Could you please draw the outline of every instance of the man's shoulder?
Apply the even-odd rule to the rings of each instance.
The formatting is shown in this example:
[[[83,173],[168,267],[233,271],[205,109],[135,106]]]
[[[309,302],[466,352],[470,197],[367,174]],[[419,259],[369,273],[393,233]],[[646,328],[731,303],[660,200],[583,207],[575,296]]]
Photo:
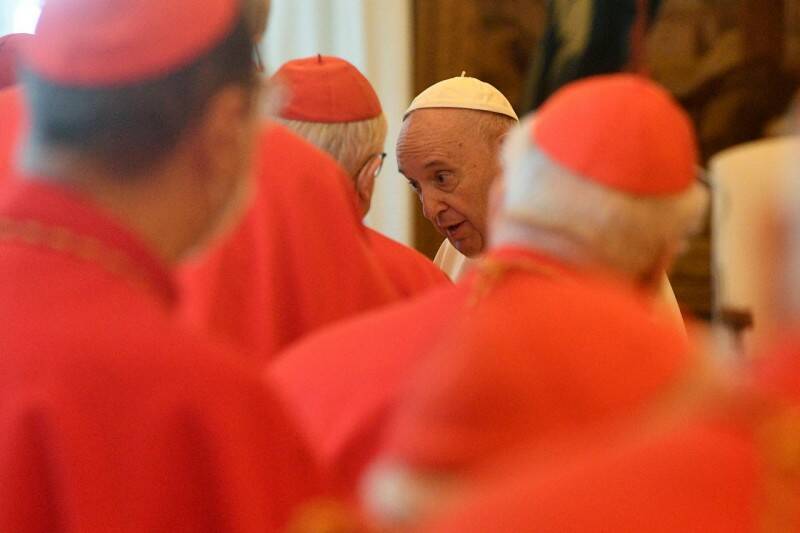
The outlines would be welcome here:
[[[282,179],[290,179],[298,177],[323,179],[327,180],[331,176],[335,176],[338,184],[345,184],[349,182],[345,172],[335,159],[286,127],[280,124],[269,122],[263,127],[261,137],[259,142],[260,152],[258,161],[264,170],[263,174],[273,176],[279,173],[291,173],[287,176],[278,176]]]
[[[672,321],[666,320],[647,302],[646,298],[630,288],[618,287],[598,281],[520,274],[504,282],[500,282],[480,292],[484,295],[470,318],[467,336],[474,337],[477,344],[502,343],[512,350],[524,353],[533,346],[564,353],[566,358],[590,357],[589,353],[603,353],[620,363],[641,361],[641,357],[647,357],[651,368],[658,362],[668,368],[684,363],[688,350],[685,332]],[[491,332],[496,334],[481,339],[481,332]],[[513,335],[497,335],[504,331],[514,331]],[[634,368],[644,368],[649,366],[637,363]]]
[[[246,367],[246,359],[183,325],[168,305],[134,283],[104,275],[95,278],[84,272],[83,281],[76,281],[77,271],[68,276],[62,273],[59,286],[49,291],[32,291],[27,302],[19,303],[6,302],[0,316],[9,315],[0,327],[0,338],[14,355],[6,359],[10,364],[26,366],[25,360],[39,360],[39,364],[51,368],[82,368],[99,375],[117,378],[143,390],[156,381],[166,388],[178,387],[192,380],[208,382],[237,380],[258,382],[258,371]],[[31,320],[41,320],[35,335],[26,335]]]
[[[463,303],[466,293],[463,287],[449,285],[434,289],[414,299],[403,302],[344,321],[311,335],[277,356],[267,373],[279,389],[304,402],[320,399],[322,404],[330,404],[324,398],[341,396],[343,390],[356,395],[355,388],[372,384],[381,385],[384,381],[414,365],[414,361],[424,356],[426,349],[443,330],[443,325]]]
[[[401,265],[414,268],[412,274],[421,276],[432,281],[446,281],[449,277],[427,257],[415,249],[396,241],[377,231],[367,228],[367,236],[373,249],[380,258],[388,262],[390,267],[399,262]]]
[[[328,358],[335,359],[340,362],[362,354],[372,354],[389,351],[396,342],[438,327],[442,319],[448,316],[464,302],[466,290],[464,286],[445,285],[433,289],[415,298],[397,303],[344,320],[311,335],[290,348],[278,357],[277,366],[285,366],[289,361],[307,357],[321,361],[320,353],[327,354]]]
[[[647,317],[650,310],[650,301],[644,293],[631,285],[615,279],[585,273],[563,272],[545,269],[533,272],[519,271],[497,288],[500,297],[514,301],[516,305],[536,307],[548,307],[552,309],[573,310],[577,317],[584,317],[589,319],[606,320],[629,318],[636,316]]]
[[[393,239],[374,229],[367,227],[367,235],[370,242],[373,246],[401,256],[412,257],[416,260],[423,260],[430,264],[433,263],[422,254],[416,250]]]

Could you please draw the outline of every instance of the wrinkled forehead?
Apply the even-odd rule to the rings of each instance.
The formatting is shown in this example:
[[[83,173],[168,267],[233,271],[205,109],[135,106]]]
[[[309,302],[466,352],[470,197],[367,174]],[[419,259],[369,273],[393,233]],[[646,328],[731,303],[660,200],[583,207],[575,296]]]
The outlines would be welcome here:
[[[486,149],[486,142],[477,126],[477,122],[480,118],[477,111],[445,108],[443,109],[421,109],[413,112],[405,119],[397,144],[398,158],[412,165],[418,158],[441,157],[456,163],[472,157]]]

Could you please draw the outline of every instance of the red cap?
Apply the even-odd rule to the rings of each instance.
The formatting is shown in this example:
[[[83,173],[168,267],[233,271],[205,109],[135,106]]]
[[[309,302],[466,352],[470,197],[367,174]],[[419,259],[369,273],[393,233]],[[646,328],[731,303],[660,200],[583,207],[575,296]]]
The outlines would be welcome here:
[[[98,87],[131,84],[162,77],[187,65],[210,50],[230,32],[240,11],[240,1],[234,0],[48,0],[44,5],[36,30],[36,38],[26,50],[24,58],[27,67],[45,79],[62,85]]]
[[[29,34],[20,33],[16,34],[10,34],[0,38],[0,89],[16,84],[16,72],[17,60],[22,48],[33,36]]]
[[[594,77],[567,85],[551,97],[536,115],[531,128],[532,141],[559,165],[585,178],[627,193],[650,196],[676,194],[688,188],[695,181],[698,158],[695,134],[689,118],[667,91],[643,77],[627,74]]]
[[[272,78],[288,89],[288,100],[280,114],[283,119],[311,122],[332,123],[368,120],[379,116],[382,112],[381,104],[371,84],[357,68],[345,60],[337,57],[317,55],[312,57],[294,60],[285,63]]]

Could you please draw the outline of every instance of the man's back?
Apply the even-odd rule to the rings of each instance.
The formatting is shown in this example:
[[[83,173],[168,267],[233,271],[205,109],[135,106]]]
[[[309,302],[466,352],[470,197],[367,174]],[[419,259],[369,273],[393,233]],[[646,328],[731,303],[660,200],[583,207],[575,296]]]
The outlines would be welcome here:
[[[583,434],[583,452],[548,456],[535,449],[528,451],[528,456],[503,465],[502,474],[493,473],[476,484],[475,490],[420,530],[441,533],[467,533],[489,531],[500,533],[613,531],[692,532],[738,532],[757,531],[755,497],[759,483],[757,461],[751,443],[745,434],[719,423],[713,424],[706,422],[691,425],[655,438],[635,439],[621,445],[597,446],[598,434]]]
[[[688,368],[687,343],[682,333],[669,319],[649,310],[646,298],[635,293],[631,287],[592,273],[579,271],[545,255],[522,249],[506,248],[493,251],[478,268],[472,299],[473,308],[452,326],[414,376],[412,386],[398,411],[393,434],[387,442],[387,456],[421,469],[470,469],[529,438],[548,438],[557,432],[610,419],[629,416],[669,392]]]
[[[272,125],[265,130],[259,142],[259,167],[255,199],[246,217],[228,237],[184,269],[182,313],[190,323],[217,334],[258,356],[260,362],[267,362],[280,350],[319,327],[395,300],[398,294],[367,245],[363,227],[357,217],[355,201],[348,189],[347,179],[334,161],[282,126]]]
[[[669,409],[662,409],[626,428],[585,432],[569,442],[570,451],[555,458],[534,450],[526,458],[515,462],[513,457],[470,495],[423,530],[437,533],[483,531],[489,523],[493,532],[599,531],[710,532],[798,531],[798,476],[797,459],[798,427],[797,407],[800,400],[800,343],[796,334],[747,370],[743,386],[698,396],[706,401],[698,404],[696,397],[678,396],[679,404]]]
[[[269,370],[269,379],[276,384],[276,389],[299,420],[299,424],[338,489],[347,492],[353,489],[363,469],[374,456],[386,425],[401,394],[419,362],[425,358],[455,314],[459,312],[469,292],[467,283],[455,286],[446,285],[432,290],[421,297],[352,319],[322,331],[280,354]]]
[[[515,387],[492,397],[461,395],[456,391],[465,381],[456,377],[447,392],[463,400],[456,413],[475,415],[470,422],[479,422],[485,410],[479,399],[497,400],[507,393],[511,403],[522,393],[529,408],[542,410],[540,418],[543,425],[588,418],[636,408],[637,403],[669,386],[685,365],[685,339],[670,321],[649,323],[644,304],[612,289],[595,290],[590,282],[587,289],[566,270],[533,262],[535,271],[510,272],[508,282],[494,276],[485,264],[457,286],[442,288],[411,301],[333,327],[282,353],[270,370],[270,376],[299,419],[301,427],[340,486],[349,489],[378,450],[387,425],[409,386],[427,397],[441,394],[440,380],[466,370],[466,366],[486,358],[486,374],[475,372],[467,374],[478,381],[485,380],[499,360],[509,360],[506,370],[520,378]],[[418,418],[405,423],[401,420],[400,435],[410,430],[409,441],[399,440],[414,453],[432,443],[431,435],[448,436],[446,428],[417,427]],[[552,384],[543,377],[537,387],[526,382],[537,365],[568,400],[563,407],[548,394]],[[498,434],[485,427],[486,446],[496,446]],[[436,354],[437,346],[449,341],[457,346],[443,355]],[[453,446],[480,446],[466,438],[452,440]],[[436,452],[459,454],[445,444],[435,443]],[[519,412],[526,420],[537,417],[529,409]],[[531,315],[548,319],[546,323],[530,320]],[[574,353],[560,343],[581,349]],[[624,346],[621,355],[612,351]],[[639,321],[627,324],[631,316]],[[496,260],[495,252],[486,261]],[[462,365],[461,356],[470,362]],[[430,419],[433,425],[443,420]]]
[[[295,433],[253,370],[238,359],[182,332],[170,315],[174,292],[167,271],[136,239],[99,211],[64,190],[38,183],[5,187],[0,202],[0,437],[0,531],[260,531],[277,529],[294,506],[313,490],[315,473]]]

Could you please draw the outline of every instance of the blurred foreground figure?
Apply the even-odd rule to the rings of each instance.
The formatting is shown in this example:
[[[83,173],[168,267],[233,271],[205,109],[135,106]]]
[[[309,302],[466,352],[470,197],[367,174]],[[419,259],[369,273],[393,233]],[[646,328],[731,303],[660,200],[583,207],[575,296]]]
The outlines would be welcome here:
[[[509,469],[511,462],[487,475],[492,478],[421,530],[439,533],[493,531],[500,533],[609,531],[694,532],[792,532],[800,530],[800,341],[797,326],[800,315],[800,284],[797,277],[800,252],[800,215],[798,208],[797,153],[786,150],[783,177],[771,167],[773,177],[786,185],[776,204],[770,204],[752,224],[765,230],[759,237],[763,264],[759,265],[763,306],[781,339],[748,363],[737,386],[727,390],[706,392],[698,404],[692,397],[684,398],[684,406],[675,405],[623,431],[596,431],[574,440],[569,453],[545,455],[538,449]]]
[[[798,531],[798,456],[800,371],[797,338],[751,368],[751,382],[690,416],[679,411],[653,424],[642,423],[622,437],[603,440],[599,431],[582,436],[581,443],[571,444],[585,451],[546,455],[536,450],[514,464],[513,473],[507,464],[488,481],[422,530],[439,533],[494,531],[500,533],[614,531],[754,533]]]
[[[681,329],[652,298],[651,293],[704,213],[706,192],[695,180],[696,148],[693,130],[685,114],[663,89],[632,74],[592,78],[567,86],[511,134],[505,148],[505,190],[499,194],[499,213],[492,225],[492,250],[478,268],[465,318],[453,326],[409,382],[384,449],[364,488],[369,508],[390,527],[412,524],[457,491],[461,479],[527,440],[546,442],[559,434],[605,421],[631,417],[680,385],[695,366]]]
[[[20,174],[0,191],[0,490],[0,531],[20,533],[49,531],[120,532],[276,531],[313,486],[315,474],[298,437],[274,398],[242,358],[185,332],[175,317],[176,290],[170,275],[171,266],[239,215],[249,183],[249,159],[256,130],[258,88],[250,40],[237,0],[159,1],[49,0],[43,8],[35,39],[24,55],[24,88],[30,108],[31,131],[25,143]]]
[[[288,62],[277,71],[273,79],[286,94],[287,101],[278,115],[285,125],[336,159],[352,179],[362,219],[369,211],[376,180],[383,165],[386,155],[383,151],[388,127],[378,97],[368,80],[351,64],[341,58],[326,56],[315,56]],[[366,227],[369,243],[393,282],[403,295],[412,295],[444,282],[448,279],[431,261],[418,252]]]
[[[532,394],[545,394],[530,365],[539,365],[563,390],[574,389],[575,399],[547,415],[556,421],[577,420],[632,408],[674,381],[687,363],[685,339],[680,328],[653,302],[650,292],[704,208],[704,192],[694,186],[695,149],[691,128],[676,106],[659,90],[637,78],[620,77],[597,81],[575,91],[593,101],[590,107],[582,98],[573,104],[570,90],[542,121],[541,130],[530,121],[512,135],[507,171],[510,186],[495,208],[502,212],[492,231],[493,247],[481,264],[454,287],[441,288],[412,301],[353,320],[312,337],[282,355],[269,373],[298,417],[314,449],[345,490],[352,490],[360,473],[375,454],[386,427],[416,370],[444,335],[449,339],[453,357],[438,370],[444,378],[461,369],[460,353],[469,358],[494,357],[512,373],[518,368]],[[640,103],[623,122],[615,115],[614,99],[603,91],[611,84],[613,96]],[[469,397],[479,404],[467,406],[480,416],[480,398]],[[441,392],[459,394],[448,385]],[[580,405],[581,396],[594,407]],[[535,416],[527,412],[519,414],[527,420]],[[433,394],[442,384],[426,389]],[[599,383],[610,380],[607,390]]]
[[[798,465],[800,432],[800,340],[795,329],[781,342],[750,364],[741,383],[730,390],[702,394],[693,408],[679,407],[665,410],[623,431],[594,431],[564,445],[560,454],[535,449],[518,461],[509,461],[485,475],[478,487],[420,530],[439,533],[495,531],[499,533],[612,531],[693,532],[794,532],[799,530],[800,469]]]

